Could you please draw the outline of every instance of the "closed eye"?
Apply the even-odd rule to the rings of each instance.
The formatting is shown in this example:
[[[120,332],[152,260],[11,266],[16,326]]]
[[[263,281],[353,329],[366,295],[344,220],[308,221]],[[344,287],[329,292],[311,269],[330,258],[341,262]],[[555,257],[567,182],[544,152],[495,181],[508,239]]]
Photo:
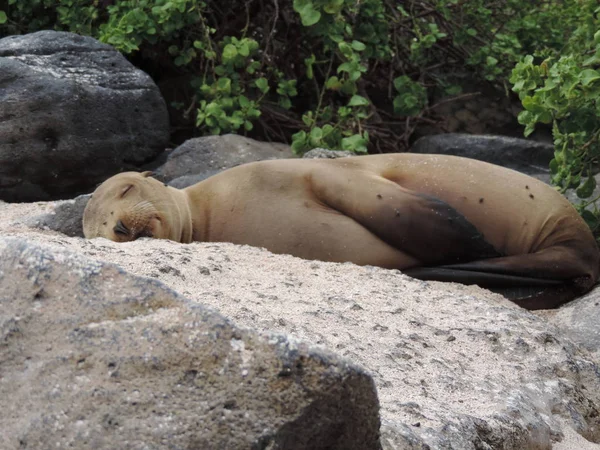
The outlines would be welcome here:
[[[129,185],[124,188],[125,189],[121,192],[120,197],[122,198],[134,187],[133,185]]]

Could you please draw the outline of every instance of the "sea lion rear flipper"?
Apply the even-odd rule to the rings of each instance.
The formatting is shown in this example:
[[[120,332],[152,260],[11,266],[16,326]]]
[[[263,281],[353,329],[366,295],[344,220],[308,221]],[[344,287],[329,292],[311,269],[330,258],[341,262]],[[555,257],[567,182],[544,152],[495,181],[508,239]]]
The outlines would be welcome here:
[[[475,284],[501,294],[523,307],[531,310],[555,308],[588,291],[593,285],[592,276],[586,272],[586,262],[567,247],[558,245],[535,253],[494,258],[436,267],[420,267],[403,270],[403,273],[418,279],[427,280],[459,282],[465,284]]]
[[[474,270],[469,270],[453,269],[452,266],[443,266],[441,267],[420,267],[402,270],[402,273],[417,279],[435,281],[456,282],[466,284],[476,284],[483,287],[490,288],[519,287],[534,287],[539,291],[541,288],[563,284],[563,281],[552,279],[546,279],[515,275],[511,275],[499,273],[481,272]]]

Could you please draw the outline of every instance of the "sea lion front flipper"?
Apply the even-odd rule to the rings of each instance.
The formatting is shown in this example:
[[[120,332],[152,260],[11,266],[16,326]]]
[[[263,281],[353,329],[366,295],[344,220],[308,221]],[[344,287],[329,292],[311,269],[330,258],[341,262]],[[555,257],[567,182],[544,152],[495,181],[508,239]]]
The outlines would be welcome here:
[[[375,174],[367,172],[360,174],[354,171],[351,178],[346,176],[342,171],[313,176],[313,189],[318,199],[327,206],[349,217],[391,246],[418,259],[422,265],[435,265],[456,263],[501,256],[474,225],[450,205],[434,197],[425,195],[405,188],[396,183]]]

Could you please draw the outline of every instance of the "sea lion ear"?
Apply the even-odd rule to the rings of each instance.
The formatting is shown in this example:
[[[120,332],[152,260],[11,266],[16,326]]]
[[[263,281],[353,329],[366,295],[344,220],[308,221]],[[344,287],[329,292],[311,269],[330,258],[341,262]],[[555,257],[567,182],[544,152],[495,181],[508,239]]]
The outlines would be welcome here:
[[[150,177],[154,174],[153,173],[152,171],[145,171],[140,173],[140,175],[143,177]]]

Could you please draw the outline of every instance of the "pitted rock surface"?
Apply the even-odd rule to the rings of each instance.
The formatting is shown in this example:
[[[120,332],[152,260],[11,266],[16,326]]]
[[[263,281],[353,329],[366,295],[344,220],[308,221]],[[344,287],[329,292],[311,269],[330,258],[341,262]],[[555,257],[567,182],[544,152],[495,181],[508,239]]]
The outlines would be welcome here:
[[[599,439],[600,371],[596,358],[572,337],[547,321],[542,314],[533,314],[486,290],[452,283],[420,282],[395,271],[371,267],[307,261],[250,247],[212,243],[183,244],[147,238],[122,245],[102,239],[89,240],[70,238],[51,231],[34,231],[22,224],[25,219],[51,208],[50,204],[13,205],[5,204],[1,213],[0,230],[4,235],[25,237],[31,241],[60,247],[103,261],[116,263],[128,272],[157,279],[199,304],[212,306],[238,325],[258,330],[287,334],[329,349],[365,368],[373,375],[381,405],[381,445],[385,450],[410,449],[510,449],[597,450]]]
[[[262,335],[239,328],[209,308],[183,298],[159,282],[125,273],[122,269],[52,245],[39,245],[12,238],[0,238],[0,430],[0,449],[46,449],[50,448],[97,449],[299,449],[379,449],[378,401],[373,381],[362,369],[323,350],[319,350],[293,338],[271,333]]]
[[[503,136],[487,135],[474,135],[458,133],[449,133],[421,137],[415,142],[410,151],[415,153],[438,154],[461,156],[484,161],[506,167],[528,174],[549,174],[549,162],[554,156],[554,145],[523,139]]]
[[[91,38],[63,32],[41,31],[36,33],[0,39],[0,189],[0,199],[13,202],[31,201],[66,198],[93,190],[103,180],[123,170],[134,170],[153,159],[164,150],[169,138],[169,126],[166,106],[157,87],[148,75],[137,69],[114,49]]]
[[[165,163],[153,171],[157,178],[176,188],[183,188],[196,183],[223,170],[242,164],[261,160],[290,158],[294,157],[290,147],[281,143],[272,143],[260,142],[253,139],[231,134],[219,136],[209,136],[190,139],[175,149],[169,154]]]

